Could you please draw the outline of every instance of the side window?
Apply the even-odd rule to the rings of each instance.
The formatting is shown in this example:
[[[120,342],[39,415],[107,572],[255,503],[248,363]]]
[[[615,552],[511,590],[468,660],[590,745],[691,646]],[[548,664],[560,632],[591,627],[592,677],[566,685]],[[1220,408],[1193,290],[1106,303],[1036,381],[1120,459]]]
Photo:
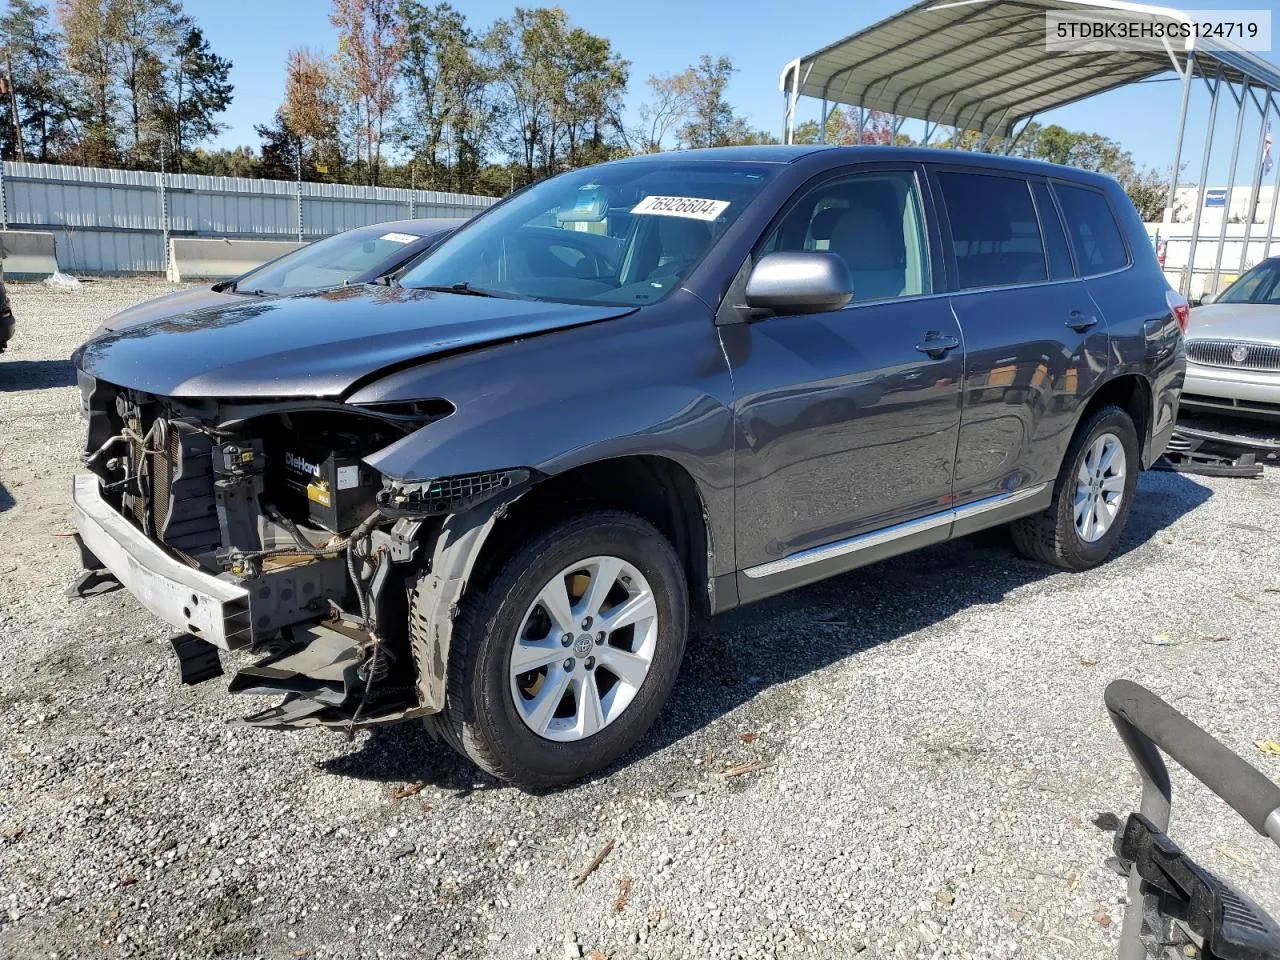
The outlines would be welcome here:
[[[923,294],[931,291],[921,205],[915,176],[908,172],[871,172],[827,182],[803,194],[759,248],[757,256],[776,251],[816,250],[836,253],[846,262],[852,277],[854,302]]]
[[[1056,280],[1072,278],[1074,274],[1067,238],[1051,193],[1047,185],[1042,182],[1032,183],[1032,189],[1048,256],[1051,278]]]
[[[1054,188],[1062,208],[1081,275],[1088,276],[1120,269],[1129,264],[1128,253],[1118,226],[1107,200],[1103,194],[1094,190],[1055,182]]]
[[[1027,181],[1014,177],[963,172],[940,171],[937,176],[947,211],[960,289],[1029,283],[1047,279],[1045,256],[1040,230]]]

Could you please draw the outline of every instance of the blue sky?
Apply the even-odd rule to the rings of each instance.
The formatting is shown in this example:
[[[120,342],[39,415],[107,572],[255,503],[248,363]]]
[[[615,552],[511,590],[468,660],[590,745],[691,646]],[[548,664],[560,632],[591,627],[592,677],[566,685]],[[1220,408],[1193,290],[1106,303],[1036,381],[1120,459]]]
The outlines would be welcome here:
[[[728,91],[732,103],[758,126],[777,132],[781,126],[782,97],[777,88],[779,72],[786,61],[860,29],[904,7],[909,0],[814,0],[792,4],[775,0],[561,0],[572,21],[610,39],[618,53],[632,62],[631,106],[642,102],[646,76],[683,69],[703,53],[730,55],[739,69]],[[308,46],[332,53],[337,37],[327,18],[327,0],[185,0],[185,9],[202,24],[215,50],[234,61],[235,100],[224,118],[230,129],[219,138],[218,145],[259,144],[252,125],[268,120],[282,95],[285,57],[291,47]],[[1044,115],[1045,121],[1104,134],[1120,141],[1139,163],[1164,168],[1171,160],[1179,93],[1176,82],[1156,82],[1112,93]],[[1202,86],[1193,97],[1184,178],[1197,174],[1202,131],[1208,102]],[[453,0],[476,28],[512,12],[512,0]],[[1220,107],[1212,175],[1225,179],[1235,114]],[[1245,0],[1194,0],[1194,9],[1240,9],[1251,5]],[[1246,121],[1243,145],[1256,144],[1258,120]],[[817,101],[802,101],[800,118],[818,115]],[[1247,179],[1253,158],[1241,160],[1239,177]],[[1261,55],[1279,63],[1275,51]],[[920,136],[914,124],[907,132]]]

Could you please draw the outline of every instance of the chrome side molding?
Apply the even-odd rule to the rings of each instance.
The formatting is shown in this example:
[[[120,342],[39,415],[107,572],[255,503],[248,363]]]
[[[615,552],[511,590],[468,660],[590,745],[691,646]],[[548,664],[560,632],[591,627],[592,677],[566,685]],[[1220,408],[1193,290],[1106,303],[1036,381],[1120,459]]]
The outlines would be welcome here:
[[[782,558],[745,569],[743,573],[751,579],[760,579],[815,563],[833,559],[921,533],[987,512],[1006,507],[1037,496],[1051,485],[1047,482],[983,499],[849,538],[794,553]]]

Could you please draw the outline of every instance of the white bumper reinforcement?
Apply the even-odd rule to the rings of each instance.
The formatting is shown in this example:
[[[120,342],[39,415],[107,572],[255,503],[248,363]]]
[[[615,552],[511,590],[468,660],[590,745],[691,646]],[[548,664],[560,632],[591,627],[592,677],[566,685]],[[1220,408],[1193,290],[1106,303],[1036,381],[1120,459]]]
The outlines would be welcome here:
[[[251,634],[251,609],[249,593],[233,581],[216,577],[187,565],[164,551],[101,498],[97,477],[83,473],[73,479],[73,502],[76,527],[85,546],[119,582],[155,616],[181,630],[227,651],[248,644]]]

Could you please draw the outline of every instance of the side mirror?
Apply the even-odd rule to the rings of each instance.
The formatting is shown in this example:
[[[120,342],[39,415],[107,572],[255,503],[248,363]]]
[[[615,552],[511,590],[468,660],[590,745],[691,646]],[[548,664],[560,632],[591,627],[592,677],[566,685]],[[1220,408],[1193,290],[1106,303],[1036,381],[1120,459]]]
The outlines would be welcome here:
[[[785,314],[815,313],[840,309],[853,298],[852,279],[845,261],[834,253],[815,251],[784,251],[767,254],[753,268],[746,284],[745,299],[748,307]]]
[[[1217,298],[1218,294],[1214,292],[1207,292],[1202,294],[1196,305],[1202,306],[1212,304]]]

